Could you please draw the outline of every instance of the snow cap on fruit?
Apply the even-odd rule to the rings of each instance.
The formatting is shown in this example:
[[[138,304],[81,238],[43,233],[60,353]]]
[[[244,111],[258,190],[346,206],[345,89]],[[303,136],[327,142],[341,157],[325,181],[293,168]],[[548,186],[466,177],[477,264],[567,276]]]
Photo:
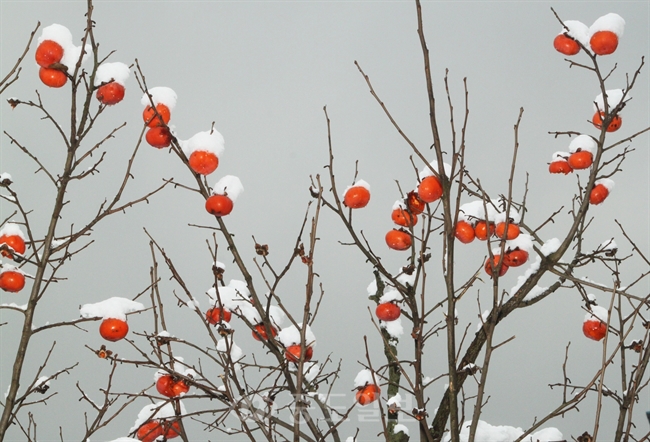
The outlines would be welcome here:
[[[126,321],[126,314],[129,313],[141,311],[145,309],[144,305],[138,302],[126,298],[118,297],[114,297],[92,304],[84,304],[80,309],[80,315],[84,318],[96,318],[100,317],[104,319],[113,318]]]
[[[607,102],[609,110],[615,109],[625,96],[625,102],[631,99],[630,95],[624,95],[625,93],[625,89],[613,89],[606,91]],[[594,112],[605,111],[605,106],[603,96],[601,92],[594,100],[593,104],[593,108]]]
[[[238,197],[244,190],[243,186],[239,178],[235,176],[231,175],[226,175],[219,180],[212,189],[212,193],[216,195],[226,195],[234,203]]]
[[[214,129],[211,130],[199,132],[193,136],[188,140],[181,142],[181,146],[186,156],[189,157],[194,151],[199,151],[212,152],[219,160],[225,149],[225,140],[221,133]]]
[[[596,150],[597,146],[596,142],[591,136],[582,134],[577,137],[570,143],[569,148],[570,152],[573,153],[579,151],[587,151],[593,154]]]
[[[168,87],[155,87],[148,90],[154,105],[163,104],[171,111],[173,110],[177,102],[177,95],[174,90]],[[140,103],[144,106],[150,106],[151,102],[147,93],[144,93]]]
[[[623,36],[625,24],[625,20],[619,15],[615,13],[609,13],[605,15],[598,18],[589,28],[589,38],[597,32],[602,31],[609,31],[615,33],[619,39]]]
[[[302,323],[298,323],[297,326],[293,325],[287,327],[281,330],[278,334],[277,339],[286,347],[293,345],[299,345],[301,340],[300,339],[300,335],[302,326]],[[305,334],[305,347],[313,347],[316,343],[316,338],[309,325],[306,325]]]
[[[589,27],[583,23],[579,21],[575,20],[567,20],[563,22],[564,26],[558,34],[566,34],[570,37],[579,42],[588,49],[589,47]]]
[[[368,369],[364,369],[359,371],[354,380],[354,388],[362,388],[370,384],[376,384],[376,382],[373,378],[373,373]]]
[[[433,169],[437,174],[439,169],[438,164],[436,160],[432,160],[428,163],[430,167],[426,166],[419,172],[419,179],[422,180],[427,177],[434,175],[431,169]],[[443,163],[443,166],[445,174],[448,178],[451,174],[451,166],[447,163]]]
[[[111,63],[105,62],[100,65],[97,70],[94,82],[95,87],[114,81],[120,85],[125,86],[125,83],[130,74],[128,66],[121,62],[115,62]]]

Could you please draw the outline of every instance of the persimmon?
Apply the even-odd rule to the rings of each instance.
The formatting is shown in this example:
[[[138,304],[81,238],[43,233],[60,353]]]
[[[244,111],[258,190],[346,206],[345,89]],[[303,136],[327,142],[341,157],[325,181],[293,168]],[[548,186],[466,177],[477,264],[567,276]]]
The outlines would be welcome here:
[[[195,172],[202,175],[206,175],[210,174],[216,170],[218,166],[219,162],[218,157],[212,152],[198,150],[193,152],[192,152],[188,160],[190,168]]]
[[[114,105],[122,101],[125,95],[125,87],[121,84],[115,81],[113,81],[102,85],[98,88],[96,93],[96,97],[102,104],[107,105]]]
[[[622,123],[622,118],[618,115],[614,115],[611,120],[606,129],[607,132],[615,132],[621,127]],[[605,112],[601,111],[597,111],[592,118],[592,122],[596,128],[601,129],[603,121],[605,117]]]
[[[500,255],[494,255],[492,261],[488,258],[486,261],[484,268],[487,274],[491,276],[492,277],[493,276],[492,271],[492,263],[496,269],[497,268],[501,259]],[[502,263],[499,272],[499,276],[503,276],[507,271],[509,267],[505,263]]]
[[[569,165],[568,161],[554,161],[549,164],[549,172],[553,174],[565,174],[565,175],[570,173],[573,172],[573,168]]]
[[[26,247],[25,242],[21,236],[17,235],[6,235],[4,234],[0,236],[0,244],[5,244],[13,249],[14,252],[21,255],[25,253]],[[12,254],[8,251],[2,250],[1,255],[6,258],[11,258]]]
[[[16,293],[23,289],[25,285],[25,277],[23,273],[19,271],[11,270],[7,270],[0,273],[0,289],[1,289],[7,292]]]
[[[443,189],[441,184],[438,178],[434,176],[428,176],[421,181],[418,187],[418,195],[421,200],[426,203],[430,203],[434,202],[440,198],[443,193]]]
[[[138,428],[136,435],[137,439],[143,442],[154,442],[158,437],[162,435],[163,429],[159,422],[154,420],[146,422]]]
[[[62,46],[58,43],[52,40],[44,40],[37,48],[35,52],[35,59],[37,64],[42,67],[47,68],[51,65],[55,63],[59,63],[63,57],[64,53]]]
[[[378,305],[375,312],[378,319],[385,321],[393,321],[400,317],[401,313],[401,310],[399,306],[393,302],[386,302]]]
[[[516,249],[505,253],[503,263],[509,267],[517,267],[522,265],[527,261],[529,257],[529,253],[527,251],[517,248]]]
[[[189,387],[183,379],[179,379],[175,380],[172,375],[167,374],[159,377],[156,383],[156,388],[159,393],[164,396],[169,397],[177,397],[189,391]]]
[[[171,142],[171,134],[168,128],[164,126],[149,128],[145,136],[147,143],[153,147],[160,149],[170,146]]]
[[[67,81],[67,75],[63,71],[58,69],[41,67],[39,70],[39,77],[44,84],[50,87],[55,88],[59,88],[65,85]]]
[[[231,213],[233,207],[233,203],[231,199],[224,195],[212,195],[206,200],[205,207],[208,212],[213,215],[218,217],[225,216]]]
[[[158,103],[155,107],[155,111],[150,105],[146,107],[143,112],[143,119],[145,123],[148,127],[154,127],[166,125],[170,120],[171,114],[170,109],[166,105],[162,103]],[[158,116],[155,115],[157,110]]]
[[[592,318],[583,322],[583,334],[588,338],[593,340],[598,341],[602,340],[605,336],[607,332],[607,324],[603,322],[596,318]]]
[[[165,439],[170,439],[178,437],[180,434],[180,425],[178,421],[168,422],[170,421],[161,421],[162,428],[162,434]]]
[[[407,194],[406,199],[406,204],[410,212],[415,215],[418,215],[424,212],[425,206],[425,202],[421,200],[416,191],[412,191]]]
[[[400,251],[410,248],[412,241],[411,235],[407,232],[403,230],[392,229],[385,235],[385,240],[389,248]]]
[[[394,223],[404,227],[411,227],[417,224],[418,218],[417,220],[417,215],[410,213],[403,208],[399,207],[392,211],[391,217]]]
[[[471,243],[475,237],[475,231],[471,224],[463,220],[457,222],[455,229],[455,237],[460,241],[465,244]]]
[[[214,325],[218,323],[222,320],[226,322],[230,322],[232,315],[230,311],[224,308],[223,309],[218,307],[213,307],[206,312],[206,319],[210,324]]]
[[[118,341],[122,339],[128,334],[129,328],[127,322],[123,320],[116,318],[107,318],[102,321],[99,329],[100,335],[106,340],[113,342]]]
[[[488,225],[485,220],[481,220],[477,222],[477,223],[474,229],[475,233],[475,237],[480,240],[483,241],[487,240],[488,236],[493,236],[495,232],[495,225],[491,221]]]
[[[268,334],[265,327],[263,323],[261,323],[254,326],[252,333],[253,338],[258,341],[265,341],[269,339]],[[274,326],[270,326],[271,334],[273,337],[277,336],[277,331]]]
[[[285,353],[285,358],[290,362],[298,363],[301,355],[301,347],[298,343],[294,345],[291,345],[286,348]],[[306,361],[310,361],[313,356],[313,349],[311,346],[307,346],[305,350],[304,359]]]
[[[353,209],[365,207],[368,203],[370,199],[370,192],[366,187],[362,186],[353,186],[348,189],[345,193],[343,202],[345,206]]]
[[[590,45],[593,52],[598,55],[608,55],[613,53],[617,49],[618,43],[618,36],[614,32],[606,30],[602,30],[594,33],[590,40]]]
[[[569,156],[568,161],[569,166],[573,169],[587,169],[592,165],[593,161],[593,154],[589,151],[584,150],[580,150],[573,153]]]
[[[364,406],[369,404],[379,399],[380,393],[380,389],[377,385],[373,384],[369,384],[359,389],[356,393],[356,400],[360,405]]]
[[[600,204],[606,199],[609,194],[609,190],[605,185],[601,184],[596,184],[592,189],[590,195],[589,200],[591,204],[596,205]]]
[[[520,233],[520,229],[518,225],[512,222],[508,223],[507,232],[506,231],[506,222],[501,222],[496,225],[495,233],[498,238],[509,240],[512,240],[518,237]]]
[[[553,44],[555,49],[559,52],[565,55],[569,56],[576,55],[580,50],[580,46],[577,41],[566,34],[562,33],[557,35],[554,40]]]

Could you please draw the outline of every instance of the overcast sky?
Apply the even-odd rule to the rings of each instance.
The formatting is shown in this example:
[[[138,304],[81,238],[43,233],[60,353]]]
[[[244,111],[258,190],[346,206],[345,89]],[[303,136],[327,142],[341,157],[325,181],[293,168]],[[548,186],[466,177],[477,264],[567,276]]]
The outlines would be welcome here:
[[[405,191],[415,184],[409,149],[373,99],[354,61],[360,64],[402,128],[420,149],[427,151],[431,141],[422,59],[416,31],[416,12],[413,2],[260,1],[256,2],[95,1],[94,19],[102,56],[115,49],[110,61],[141,64],[148,85],[172,87],[179,98],[170,123],[184,140],[214,124],[226,139],[226,151],[210,183],[227,174],[240,176],[245,188],[227,222],[253,272],[254,240],[269,244],[274,265],[281,268],[291,253],[309,199],[310,176],[326,174],[327,138],[324,105],[331,118],[336,173],[340,189],[351,182],[358,159],[360,176],[372,185],[372,203],[354,219],[389,270],[402,266],[405,256],[387,249],[382,238],[391,225],[390,208],[399,195],[396,179]],[[576,176],[550,176],[546,168],[553,152],[568,149],[568,138],[555,138],[547,132],[568,130],[591,133],[592,101],[600,91],[592,73],[568,65],[551,44],[560,27],[550,7],[562,17],[590,24],[601,15],[615,11],[626,20],[625,33],[615,54],[601,59],[604,67],[619,66],[608,81],[608,88],[625,88],[625,74],[635,72],[650,46],[650,2],[455,1],[423,3],[424,24],[431,55],[443,142],[451,141],[443,80],[447,68],[458,128],[463,109],[463,77],[467,77],[470,111],[467,135],[467,168],[494,196],[506,193],[514,126],[520,107],[524,107],[514,197],[521,200],[528,175],[528,224],[537,226],[563,205],[563,217],[540,232],[544,239],[560,236],[566,228],[571,197],[576,189]],[[79,305],[115,296],[133,297],[148,285],[151,260],[145,227],[166,250],[203,304],[212,276],[206,242],[211,233],[188,224],[214,224],[198,195],[170,187],[146,204],[106,220],[94,230],[92,246],[63,269],[68,280],[54,286],[35,316],[38,324],[77,317]],[[495,354],[487,391],[491,398],[483,416],[489,423],[526,427],[555,407],[562,396],[547,385],[559,381],[566,343],[571,342],[569,374],[575,383],[585,382],[599,366],[601,346],[582,337],[581,325],[584,314],[577,290],[562,290],[528,311],[507,318],[496,339],[517,338]],[[380,339],[369,320],[366,289],[373,272],[358,251],[338,244],[349,239],[332,213],[322,212],[316,266],[326,293],[314,330],[318,340],[316,358],[344,359],[341,379],[335,390],[350,404],[353,379],[364,357],[363,334],[368,335],[376,365],[383,364]],[[613,221],[618,218],[644,251],[650,250],[648,135],[631,142],[634,149],[616,177],[616,189],[603,205],[595,208],[586,246],[594,247],[613,236],[625,255],[632,250]],[[64,225],[83,223],[118,186],[124,166],[142,128],[140,90],[131,75],[124,102],[106,111],[94,140],[125,120],[128,124],[106,147],[108,154],[99,174],[71,189]],[[97,389],[97,377],[107,367],[82,346],[102,345],[93,323],[87,333],[73,329],[58,332],[52,370],[81,359],[81,365],[52,385],[61,392],[47,408],[35,407],[41,440],[57,440],[59,424],[76,438],[83,423],[75,382]],[[77,43],[84,30],[85,1],[0,1],[0,72],[3,77],[19,55],[36,23],[67,25]],[[3,136],[0,140],[0,172],[10,172],[23,199],[32,211],[37,233],[43,236],[52,193],[44,176]],[[53,129],[33,110],[0,105],[0,127],[26,144],[55,172],[65,152]],[[142,145],[127,196],[136,197],[158,186],[165,177],[191,184],[190,175],[173,155]],[[56,118],[65,118],[69,86],[57,91],[41,85],[33,58],[34,45],[26,58],[20,80],[2,96],[36,100],[35,89]],[[650,76],[645,66],[622,116],[624,126],[610,138],[615,141],[650,125]],[[0,391],[7,389],[19,317],[0,309],[1,328]],[[558,427],[567,439],[593,429],[593,403],[549,424]],[[167,273],[162,270],[174,334],[187,337],[202,328],[187,311],[176,307]],[[306,275],[298,267],[279,288],[290,309],[300,313]],[[109,440],[126,434],[143,402],[132,407],[96,438]],[[465,276],[474,272],[486,253],[479,245],[459,250],[457,264]],[[473,334],[479,310],[475,299],[489,287],[482,285],[460,305],[461,331],[468,322]],[[435,378],[445,366],[444,339],[439,339],[427,351],[427,371]],[[124,370],[123,388],[138,389],[152,380],[149,370]],[[35,339],[28,372],[33,374],[50,342],[51,336]],[[363,439],[372,440],[381,427],[365,424],[355,415],[343,435],[354,435],[354,426],[364,425]],[[611,439],[613,406],[603,413],[601,437]],[[632,263],[622,271],[625,286],[647,268]],[[226,279],[242,278],[222,246],[218,257],[228,265]],[[609,284],[611,276],[596,266],[579,274]],[[446,384],[443,379],[429,389],[432,409],[436,407]],[[134,331],[150,330],[151,321],[143,316],[129,319]],[[25,302],[27,293],[0,293],[0,302]],[[637,409],[640,414],[650,407],[647,391]],[[516,273],[504,277],[505,290],[515,285]],[[432,287],[442,278],[436,258]],[[1,220],[14,209],[0,202]],[[254,348],[252,340],[240,344],[248,354]],[[646,296],[650,287],[646,281],[636,294]],[[406,356],[412,353],[406,337],[401,348]],[[191,440],[217,436],[194,433]],[[414,434],[417,425],[405,422]]]

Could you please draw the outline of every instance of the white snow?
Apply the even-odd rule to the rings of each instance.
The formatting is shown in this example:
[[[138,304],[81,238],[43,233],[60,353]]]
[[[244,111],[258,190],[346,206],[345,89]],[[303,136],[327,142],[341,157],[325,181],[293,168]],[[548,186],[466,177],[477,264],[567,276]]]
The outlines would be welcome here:
[[[225,264],[219,261],[215,261],[214,265],[219,269],[226,270],[226,268]]]
[[[33,388],[36,389],[40,388],[43,385],[45,385],[49,387],[50,385],[49,377],[45,376],[42,376],[38,378],[34,384]]]
[[[389,302],[395,301],[399,302],[403,300],[403,297],[399,291],[395,289],[388,289],[390,290],[385,290],[383,295],[380,297],[379,302],[381,304]]]
[[[393,431],[394,434],[397,434],[401,432],[405,434],[407,436],[409,436],[409,432],[407,427],[405,425],[401,424],[398,424],[394,426]]]
[[[594,305],[596,306],[591,306],[591,312],[586,312],[583,322],[586,322],[592,320],[597,319],[604,323],[608,323],[608,310],[601,306]]]
[[[532,238],[529,234],[521,233],[518,237],[512,240],[506,240],[506,251],[510,250],[514,250],[517,248],[524,250],[532,254],[534,251]],[[500,248],[498,252],[500,254]]]
[[[7,307],[22,310],[26,310],[28,305],[28,304],[19,305],[15,303],[11,302],[13,303],[6,303],[0,304],[0,307]]]
[[[172,111],[176,104],[177,100],[177,95],[174,90],[168,87],[155,87],[148,90],[149,94],[151,94],[154,106],[161,103],[167,106],[170,111]],[[146,93],[142,96],[141,103],[144,106],[150,106],[151,103],[147,94]]]
[[[0,231],[0,236],[6,235],[9,236],[18,236],[22,239],[25,240],[25,236],[20,228],[21,227],[17,224],[9,222],[4,225]]]
[[[521,216],[518,210],[513,206],[510,207],[509,215],[504,212],[497,212],[494,216],[494,223],[499,224],[497,223],[505,222],[507,217],[510,219],[510,223],[518,224],[520,222]]]
[[[479,420],[476,430],[475,442],[511,442],[520,437],[523,433],[522,429],[509,426],[494,426],[484,421]],[[564,438],[561,432],[555,428],[551,427],[536,432],[523,439],[526,442],[553,442],[563,440]],[[471,421],[464,422],[459,436],[461,442],[467,442],[469,438],[469,433]],[[445,442],[451,441],[450,433],[446,433],[443,440]]]
[[[429,164],[431,168],[424,166],[422,170],[419,173],[419,179],[422,180],[427,177],[434,175],[431,169],[435,170],[437,175],[439,169],[438,164],[436,160],[430,160]],[[444,172],[446,176],[451,176],[451,165],[447,163],[443,163]]]
[[[589,39],[595,33],[599,31],[610,31],[617,35],[619,38],[623,36],[624,31],[625,21],[621,16],[615,13],[609,13],[605,15],[600,17],[590,26],[589,31]]]
[[[114,63],[105,62],[97,68],[94,84],[96,86],[113,81],[123,86],[128,78],[130,74],[128,66],[121,62],[112,62]]]
[[[226,175],[219,180],[212,189],[212,193],[219,195],[225,195],[229,197],[234,203],[239,196],[244,190],[243,186],[239,178],[235,176],[231,175]]]
[[[594,186],[601,184],[602,185],[607,189],[610,194],[614,188],[615,184],[616,183],[612,180],[608,178],[601,178],[603,179],[596,180],[594,184]]]
[[[583,134],[576,137],[569,145],[569,152],[573,153],[579,150],[592,152],[592,154],[596,151],[597,145],[596,141],[592,137],[588,135]]]
[[[294,345],[300,344],[300,332],[302,328],[302,323],[298,323],[298,328],[294,325],[289,326],[281,330],[278,334],[277,339],[286,347]],[[316,343],[316,339],[309,325],[306,325],[305,334],[305,345],[313,347]]]
[[[315,362],[305,361],[303,367],[303,372],[304,378],[309,382],[311,382],[317,377],[321,370],[321,368],[319,364]]]
[[[225,353],[230,347],[230,357],[233,362],[237,362],[244,356],[243,352],[241,348],[235,344],[232,338],[232,334],[219,340],[216,347],[217,351]]]
[[[68,67],[70,74],[73,70],[79,60],[82,52],[82,46],[69,45],[71,46],[63,46],[64,53],[60,63]],[[92,48],[90,44],[86,44],[85,51],[82,60],[82,64],[86,62],[90,55]]]
[[[414,285],[416,274],[414,270],[410,275],[406,273],[404,273],[400,268],[400,272],[396,278],[396,280],[405,286],[409,285],[412,286]]]
[[[133,427],[129,431],[130,434],[138,430],[141,425],[150,420],[157,419],[163,419],[175,417],[175,413],[173,405],[171,402],[166,402],[163,401],[152,404],[145,405],[138,414]],[[187,414],[183,401],[179,401],[181,415]]]
[[[145,309],[144,305],[138,302],[126,298],[118,297],[114,297],[92,304],[84,304],[80,309],[80,315],[84,318],[95,318],[99,317],[104,319],[111,318],[126,320],[126,314],[141,311]]]
[[[12,181],[12,178],[10,174],[6,172],[4,172],[0,174],[0,182],[8,181]]]
[[[12,265],[10,264],[4,263],[3,262],[1,270],[0,268],[0,274],[12,271],[12,272],[16,272],[25,275],[27,274],[24,272],[19,268]]]
[[[473,225],[480,220],[485,220],[487,215],[487,221],[494,221],[498,213],[495,207],[496,201],[494,206],[490,201],[485,201],[485,208],[483,200],[475,200],[464,204],[459,207],[459,220],[463,220]]]
[[[560,34],[567,33],[569,37],[573,38],[573,39],[578,41],[587,48],[589,48],[589,27],[585,24],[579,21],[575,20],[567,20],[562,23],[567,27],[568,31],[563,27],[559,33]]]
[[[594,112],[614,109],[623,99],[625,91],[624,89],[613,89],[611,90],[606,90],[606,95],[608,103],[608,109],[605,109],[604,99],[602,93],[597,96],[594,100],[593,104],[593,108]],[[625,102],[630,101],[631,96],[629,94],[625,95]]]
[[[398,338],[405,333],[401,321],[401,316],[395,320],[386,322],[384,321],[379,321],[380,327],[386,329],[389,335],[394,338]]]
[[[391,209],[393,211],[397,209],[401,209],[405,211],[407,210],[407,207],[403,200],[396,200]]]
[[[355,181],[353,185],[349,186],[347,186],[343,194],[344,196],[347,192],[347,191],[354,187],[362,187],[369,191],[370,193],[370,185],[364,180],[360,179]]]
[[[557,238],[551,238],[544,243],[540,249],[541,253],[545,256],[547,256],[553,253],[558,250],[561,244],[561,241]]]
[[[385,406],[389,407],[394,404],[397,408],[400,408],[400,404],[403,400],[400,394],[398,392],[397,394],[388,399]]]
[[[551,162],[566,162],[571,153],[568,152],[558,151],[554,153],[553,153]]]
[[[607,240],[600,244],[596,250],[601,251],[614,250],[618,250],[618,248],[617,244],[614,239],[615,238],[610,238],[612,239]]]
[[[58,24],[53,24],[43,28],[41,35],[38,40],[38,45],[44,41],[49,40],[53,41],[57,43],[65,49],[68,45],[69,46],[73,45],[73,40],[72,35],[68,28],[62,25]]]
[[[212,152],[218,159],[222,156],[225,149],[225,140],[221,133],[213,129],[214,130],[198,132],[188,140],[180,143],[186,156],[189,157],[193,152],[197,151]]]
[[[371,384],[375,384],[375,381],[373,380],[373,376],[372,372],[368,369],[364,369],[359,371],[354,380],[354,388],[361,388],[367,385]]]

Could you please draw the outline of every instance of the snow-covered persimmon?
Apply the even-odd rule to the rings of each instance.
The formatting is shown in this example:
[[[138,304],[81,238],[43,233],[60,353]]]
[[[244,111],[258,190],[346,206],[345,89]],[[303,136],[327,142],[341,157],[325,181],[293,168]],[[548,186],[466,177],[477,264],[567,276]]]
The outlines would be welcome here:
[[[481,220],[477,222],[477,223],[474,229],[476,238],[482,241],[486,241],[489,236],[493,236],[495,232],[495,225],[491,221],[488,225],[485,220]]]
[[[401,313],[401,310],[399,306],[393,302],[386,302],[378,305],[375,312],[378,319],[385,321],[393,321],[400,317]]]
[[[603,322],[597,318],[592,318],[583,322],[583,334],[588,338],[593,340],[598,341],[602,340],[605,336],[607,332],[607,324]]]
[[[557,35],[554,40],[553,44],[555,49],[559,52],[565,55],[569,56],[576,55],[580,50],[580,46],[576,40],[563,33]]]
[[[35,55],[35,59],[37,64],[41,67],[47,68],[51,65],[55,63],[59,63],[63,57],[64,53],[62,46],[58,43],[52,40],[45,40],[40,43],[36,50]]]
[[[391,217],[394,223],[401,226],[406,227],[410,227],[416,225],[418,220],[416,214],[410,213],[403,208],[399,207],[392,211]]]
[[[554,161],[549,164],[549,172],[553,174],[565,174],[565,175],[570,173],[573,172],[573,168],[569,165],[568,161],[564,160],[562,161]]]
[[[622,124],[622,118],[618,115],[614,115],[611,120],[606,129],[607,132],[614,132],[618,130]],[[597,111],[592,118],[592,122],[596,128],[601,129],[603,121],[605,117],[605,113],[601,111]]]
[[[102,85],[98,88],[96,93],[96,97],[102,104],[107,105],[113,105],[118,103],[124,99],[125,93],[125,87],[121,84],[115,81],[113,81]]]
[[[294,345],[291,345],[286,348],[285,353],[285,358],[290,362],[297,363],[301,356],[301,347],[298,343]],[[305,350],[304,359],[306,361],[310,361],[313,356],[313,349],[311,346],[307,346]]]
[[[406,199],[406,204],[409,210],[412,214],[417,215],[421,214],[425,209],[425,202],[421,200],[416,191],[412,191],[407,194]]]
[[[592,165],[593,161],[593,154],[586,150],[581,150],[573,153],[569,156],[568,161],[569,166],[573,169],[587,169]]]
[[[219,162],[218,158],[213,152],[197,150],[192,152],[188,160],[190,168],[195,172],[202,175],[206,175],[210,174],[216,170],[218,166]]]
[[[593,52],[598,55],[608,55],[613,53],[617,49],[618,43],[618,36],[614,32],[606,30],[601,30],[593,34],[590,40],[590,45]]]
[[[255,325],[253,329],[252,334],[253,338],[258,341],[264,341],[268,340],[268,334],[265,327],[263,323],[258,323],[260,324]],[[277,336],[277,331],[274,326],[270,326],[271,334],[273,337]]]
[[[155,111],[150,105],[146,107],[143,112],[143,119],[145,123],[149,127],[154,127],[166,125],[170,120],[171,114],[170,110],[168,106],[162,103],[158,103],[155,107]],[[157,110],[158,116],[155,115]]]
[[[175,379],[170,374],[160,376],[156,382],[156,388],[159,393],[164,396],[169,397],[177,397],[188,392],[189,391],[189,387],[183,379]]]
[[[589,200],[591,204],[596,205],[600,204],[606,199],[609,194],[609,190],[605,185],[601,184],[596,184],[592,189],[590,195]]]
[[[529,254],[527,251],[517,248],[514,250],[512,250],[505,253],[503,263],[509,267],[517,267],[523,265],[528,260]]]
[[[209,213],[215,216],[219,216],[219,217],[228,215],[232,211],[233,207],[233,203],[231,199],[224,195],[212,195],[206,200],[205,207],[208,212]]]
[[[152,420],[153,421],[148,421],[141,425],[137,431],[136,434],[137,439],[143,442],[154,442],[158,437],[162,435],[163,428],[158,421]]]
[[[369,384],[359,389],[356,393],[356,400],[360,405],[364,406],[369,404],[375,401],[379,398],[380,394],[380,389],[377,385],[373,384]]]
[[[14,252],[21,255],[25,253],[26,247],[25,242],[21,236],[17,235],[4,235],[4,234],[0,236],[0,244],[5,244],[13,249]],[[12,254],[6,250],[2,250],[1,255],[7,258],[11,258]]]
[[[465,244],[471,243],[475,237],[475,231],[471,224],[463,220],[459,220],[456,225],[455,230],[455,237],[461,242]]]
[[[25,285],[25,277],[23,273],[19,271],[15,270],[4,270],[0,275],[0,289],[7,292],[16,293],[23,289]]]
[[[44,84],[50,87],[55,88],[59,88],[65,85],[67,81],[67,77],[65,73],[58,69],[41,67],[39,70],[39,77]]]
[[[421,200],[426,203],[431,203],[437,201],[441,197],[443,193],[443,189],[441,184],[438,178],[434,176],[428,176],[421,181],[418,187],[418,195]]]
[[[149,128],[145,136],[147,143],[153,147],[160,149],[170,146],[171,142],[171,134],[168,128],[164,126]]]
[[[99,329],[100,335],[106,340],[113,342],[118,341],[122,339],[128,334],[129,328],[127,322],[123,320],[116,318],[107,318],[102,321]]]
[[[393,229],[385,235],[385,240],[389,248],[400,251],[410,248],[412,241],[411,235],[407,232],[403,230]]]
[[[351,186],[345,193],[343,202],[345,206],[353,209],[365,207],[368,203],[370,199],[370,191],[366,187],[362,186]]]
[[[226,322],[230,322],[232,315],[230,311],[224,308],[224,309],[217,307],[213,307],[206,312],[206,319],[210,324],[214,325],[218,323],[222,320]]]
[[[512,240],[518,237],[520,233],[520,229],[518,225],[512,222],[508,223],[507,232],[506,231],[506,222],[501,222],[496,225],[495,232],[496,236],[501,239]]]
[[[492,277],[493,276],[492,269],[493,264],[496,270],[501,260],[500,255],[494,255],[492,260],[488,259],[486,260],[484,268],[486,273]],[[507,271],[509,267],[503,262],[501,265],[499,272],[499,276],[503,276]]]

